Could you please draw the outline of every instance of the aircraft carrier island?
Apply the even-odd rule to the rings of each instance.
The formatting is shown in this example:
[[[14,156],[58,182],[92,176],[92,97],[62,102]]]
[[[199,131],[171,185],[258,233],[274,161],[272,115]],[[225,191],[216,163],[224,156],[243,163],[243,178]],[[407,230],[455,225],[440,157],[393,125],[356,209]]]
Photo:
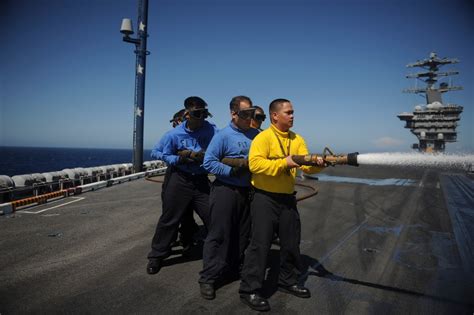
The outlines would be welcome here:
[[[405,89],[403,92],[419,94],[425,94],[426,104],[416,105],[412,113],[405,112],[398,115],[399,119],[406,122],[405,128],[409,128],[412,133],[418,138],[419,143],[413,144],[412,148],[417,149],[422,152],[444,152],[446,142],[457,142],[457,134],[456,129],[459,123],[463,107],[456,104],[444,104],[442,98],[442,94],[448,92],[461,90],[462,86],[455,86],[446,82],[442,82],[438,85],[436,85],[440,77],[446,77],[460,73],[452,70],[444,72],[439,72],[440,68],[445,65],[459,63],[458,59],[439,58],[436,53],[432,52],[428,59],[420,60],[414,63],[408,64],[407,67],[419,67],[426,71],[407,75],[406,78],[414,78],[422,81],[426,83],[426,87]]]
[[[284,314],[381,314],[472,314],[474,290],[473,264],[474,183],[465,173],[423,168],[402,168],[367,166],[335,166],[319,174],[319,181],[306,177],[298,180],[298,196],[309,195],[316,188],[319,194],[298,202],[302,225],[301,251],[305,265],[305,273],[301,280],[312,292],[311,299],[300,299],[274,290],[279,268],[279,247],[273,244],[265,285],[265,295],[270,298],[272,312]],[[94,190],[34,206],[19,206],[14,212],[0,216],[0,314],[37,313],[154,313],[167,314],[171,313],[238,314],[252,312],[239,301],[237,280],[221,284],[214,301],[201,299],[197,279],[202,266],[202,243],[198,242],[191,252],[183,257],[180,247],[175,247],[158,275],[148,275],[145,270],[151,239],[161,211],[161,184],[142,178]]]

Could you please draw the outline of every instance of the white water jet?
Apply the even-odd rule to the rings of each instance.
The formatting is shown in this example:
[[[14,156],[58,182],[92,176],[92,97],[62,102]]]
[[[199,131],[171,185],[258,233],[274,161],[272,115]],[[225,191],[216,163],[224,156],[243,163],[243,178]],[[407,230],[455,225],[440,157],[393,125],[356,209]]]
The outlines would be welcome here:
[[[394,153],[373,153],[359,154],[357,157],[357,162],[361,165],[375,165],[386,166],[409,167],[442,168],[445,169],[456,169],[471,170],[474,165],[474,154],[470,154],[426,153],[403,153],[398,152]]]

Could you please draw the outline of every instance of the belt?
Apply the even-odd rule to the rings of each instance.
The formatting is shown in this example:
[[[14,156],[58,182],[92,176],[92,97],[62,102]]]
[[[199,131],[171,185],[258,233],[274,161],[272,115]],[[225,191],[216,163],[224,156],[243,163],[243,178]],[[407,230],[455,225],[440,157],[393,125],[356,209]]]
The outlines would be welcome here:
[[[197,178],[195,179],[207,178],[208,175],[206,173],[200,174],[192,173],[181,170],[175,167],[174,166],[171,170],[171,172],[177,173],[187,178]]]
[[[248,186],[238,186],[229,184],[221,181],[217,179],[215,179],[213,183],[214,185],[218,185],[225,186],[234,190],[244,193],[248,193],[250,189],[250,187]]]
[[[296,200],[296,191],[291,194],[279,193],[270,192],[253,187],[252,187],[255,192],[263,194],[277,200],[284,201],[290,201],[292,202]]]

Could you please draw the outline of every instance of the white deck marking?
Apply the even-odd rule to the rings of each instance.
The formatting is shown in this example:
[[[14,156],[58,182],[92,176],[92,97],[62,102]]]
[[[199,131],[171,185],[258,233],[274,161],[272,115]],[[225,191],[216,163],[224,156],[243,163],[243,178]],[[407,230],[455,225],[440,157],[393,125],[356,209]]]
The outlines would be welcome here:
[[[16,211],[18,212],[30,214],[37,214],[50,210],[64,206],[70,204],[83,200],[86,197],[69,197],[74,199],[76,199],[69,202],[51,207],[38,211],[34,212],[34,211],[20,210]]]

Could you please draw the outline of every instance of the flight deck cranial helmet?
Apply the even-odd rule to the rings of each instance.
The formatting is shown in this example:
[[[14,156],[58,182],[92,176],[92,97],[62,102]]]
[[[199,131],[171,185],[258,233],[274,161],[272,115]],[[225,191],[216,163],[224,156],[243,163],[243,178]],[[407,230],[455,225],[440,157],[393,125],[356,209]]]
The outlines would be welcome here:
[[[181,109],[180,111],[176,112],[173,116],[173,118],[168,122],[172,123],[173,127],[173,128],[182,123],[184,119],[185,109]]]
[[[266,116],[263,109],[260,106],[256,105],[254,106],[256,110],[253,119],[254,119],[259,122],[261,123],[261,122],[265,121],[266,117]]]
[[[195,119],[205,119],[208,117],[212,117],[212,114],[210,114],[207,108],[207,103],[201,98],[196,96],[192,96],[185,99],[184,104],[186,112],[186,114],[188,114],[190,118]]]

